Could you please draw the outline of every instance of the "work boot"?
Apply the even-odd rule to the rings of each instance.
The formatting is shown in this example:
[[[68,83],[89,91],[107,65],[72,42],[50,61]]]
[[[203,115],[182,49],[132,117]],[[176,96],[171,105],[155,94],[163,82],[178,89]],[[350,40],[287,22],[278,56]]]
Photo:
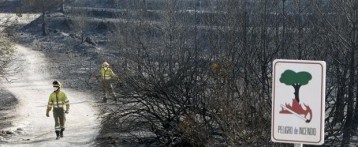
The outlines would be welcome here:
[[[63,137],[63,131],[66,129],[62,128],[60,132],[60,137]]]
[[[60,131],[55,131],[56,135],[56,140],[60,139]]]
[[[107,103],[107,98],[103,98],[103,103]]]
[[[118,98],[114,92],[113,94],[113,98],[115,103],[119,102],[118,101]]]

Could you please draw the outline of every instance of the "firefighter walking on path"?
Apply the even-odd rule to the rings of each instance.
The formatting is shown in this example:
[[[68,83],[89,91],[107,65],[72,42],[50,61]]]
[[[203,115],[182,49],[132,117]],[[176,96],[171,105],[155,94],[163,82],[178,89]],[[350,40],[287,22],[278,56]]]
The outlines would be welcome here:
[[[100,74],[102,82],[103,98],[103,102],[107,103],[108,95],[111,94],[115,102],[117,102],[116,94],[115,93],[112,85],[113,79],[117,77],[116,75],[110,67],[110,65],[106,62],[105,61],[102,65],[102,68],[100,70]]]
[[[49,113],[53,107],[53,115],[55,122],[55,127],[56,139],[58,139],[61,137],[63,137],[63,132],[65,129],[65,122],[66,120],[65,113],[68,114],[70,106],[69,101],[65,93],[61,91],[60,92],[62,85],[59,81],[53,81],[54,92],[51,93],[49,97],[47,110],[46,112],[46,116],[49,117]],[[66,109],[64,109],[64,106],[66,106]]]

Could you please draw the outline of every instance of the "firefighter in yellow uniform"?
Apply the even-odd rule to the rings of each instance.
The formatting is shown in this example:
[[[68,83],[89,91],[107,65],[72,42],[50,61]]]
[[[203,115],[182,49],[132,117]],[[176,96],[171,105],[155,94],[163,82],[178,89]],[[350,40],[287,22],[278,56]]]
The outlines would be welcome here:
[[[102,82],[103,98],[103,102],[107,102],[108,94],[111,94],[115,102],[117,102],[116,94],[115,93],[112,85],[113,79],[117,77],[116,75],[111,68],[110,68],[108,63],[106,62],[105,61],[102,65],[102,68],[100,70],[100,74]]]
[[[62,86],[62,84],[58,81],[53,81],[54,92],[51,93],[49,97],[47,110],[46,112],[46,116],[49,117],[49,113],[53,107],[53,115],[55,122],[55,127],[56,139],[58,139],[61,137],[63,137],[63,132],[65,129],[65,122],[66,120],[65,113],[68,114],[69,112],[70,104],[69,106],[69,101],[65,93],[61,91],[60,90]],[[64,106],[66,106],[66,109],[64,109]]]

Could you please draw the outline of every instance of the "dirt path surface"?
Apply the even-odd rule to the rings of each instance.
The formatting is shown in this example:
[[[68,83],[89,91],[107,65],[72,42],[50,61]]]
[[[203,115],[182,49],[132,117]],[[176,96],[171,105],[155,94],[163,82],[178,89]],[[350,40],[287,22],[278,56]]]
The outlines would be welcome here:
[[[31,49],[21,45],[16,45],[16,57],[19,59],[15,61],[13,69],[19,67],[21,70],[11,77],[12,82],[5,84],[4,88],[16,96],[19,102],[18,106],[14,111],[17,117],[14,120],[13,125],[14,126],[8,129],[11,130],[16,134],[8,140],[4,144],[0,144],[0,146],[84,146],[95,146],[94,141],[99,131],[99,124],[100,120],[97,119],[97,109],[91,106],[90,99],[93,99],[91,95],[71,89],[66,88],[66,84],[67,83],[63,83],[65,87],[62,90],[68,95],[71,105],[70,112],[67,116],[66,129],[64,133],[64,138],[55,141],[54,122],[51,110],[49,118],[45,116],[47,102],[50,94],[53,90],[52,81],[57,79],[48,74],[49,64],[52,61],[46,58],[41,52],[32,50]]]

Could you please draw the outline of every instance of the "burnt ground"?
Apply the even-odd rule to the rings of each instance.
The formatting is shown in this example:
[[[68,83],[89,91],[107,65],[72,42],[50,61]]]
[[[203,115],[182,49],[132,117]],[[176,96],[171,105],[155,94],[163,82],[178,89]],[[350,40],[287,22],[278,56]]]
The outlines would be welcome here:
[[[21,2],[19,1],[14,1],[0,0],[0,12],[5,13],[11,12],[15,12],[17,11],[16,8],[20,7]]]
[[[15,117],[12,112],[13,112],[15,107],[18,102],[18,101],[15,96],[14,96],[9,92],[5,90],[0,89],[0,142],[2,141],[3,137],[7,137],[9,136],[11,132],[6,132],[6,130],[2,130],[5,128],[13,126],[12,125],[12,119]]]
[[[120,107],[120,105],[107,105],[100,102],[102,97],[100,81],[96,80],[101,65],[104,61],[108,61],[112,67],[117,67],[121,66],[115,62],[116,52],[110,49],[108,41],[111,36],[111,32],[107,30],[109,28],[105,24],[88,26],[87,30],[92,30],[87,32],[85,36],[89,37],[95,41],[96,45],[90,44],[86,42],[82,43],[78,33],[72,29],[71,22],[61,13],[47,14],[48,36],[42,36],[41,29],[41,23],[40,19],[35,20],[23,26],[17,26],[16,29],[9,33],[17,43],[43,53],[49,61],[49,73],[59,79],[54,79],[62,82],[65,88],[71,88],[94,95],[95,99],[92,100],[92,105],[98,108],[103,115],[98,117],[104,117],[110,107]],[[96,141],[98,146],[147,146],[140,142],[144,142],[134,138],[128,137],[128,132],[119,129],[107,122],[102,122],[102,128]],[[15,118],[10,113],[16,110],[17,99],[8,92],[0,89],[0,133],[3,128],[11,126],[11,118]],[[26,14],[25,10],[15,9],[20,5],[20,1],[0,1],[0,12],[5,13],[16,13],[20,10]],[[118,83],[114,83],[115,89],[121,88]],[[12,136],[5,133],[3,137],[7,137]],[[121,71],[114,71],[119,75]],[[0,134],[0,143],[2,136]]]
[[[16,98],[9,92],[5,90],[0,90],[0,122],[0,126],[5,127],[7,127],[11,126],[11,123],[6,120],[8,120],[14,116],[11,116],[11,112],[10,115],[7,115],[7,112],[11,111],[16,105],[18,102]]]
[[[104,42],[109,34],[93,32],[86,35],[89,36],[99,44],[93,45],[86,42],[82,43],[76,32],[71,30],[68,22],[61,13],[49,14],[48,27],[49,34],[46,36],[41,36],[40,20],[36,20],[18,30],[14,35],[18,43],[29,47],[35,50],[40,51],[45,55],[49,62],[49,73],[59,79],[54,79],[62,82],[65,88],[71,88],[94,95],[95,99],[91,100],[92,105],[98,108],[101,111],[99,117],[105,117],[109,109],[116,107],[120,107],[120,104],[114,105],[101,103],[102,100],[101,85],[100,81],[95,77],[98,76],[101,65],[104,61],[108,61],[114,67],[119,66],[115,61],[115,52],[105,53],[106,46],[98,42]],[[145,144],[139,143],[140,141],[135,138],[128,137],[128,132],[123,132],[111,124],[106,122],[102,122],[102,128],[99,135],[96,140],[98,146],[145,146]],[[114,89],[120,89],[119,83],[114,83]],[[114,71],[119,75],[121,71]],[[96,31],[96,27],[92,30]],[[109,100],[110,103],[113,100]]]

